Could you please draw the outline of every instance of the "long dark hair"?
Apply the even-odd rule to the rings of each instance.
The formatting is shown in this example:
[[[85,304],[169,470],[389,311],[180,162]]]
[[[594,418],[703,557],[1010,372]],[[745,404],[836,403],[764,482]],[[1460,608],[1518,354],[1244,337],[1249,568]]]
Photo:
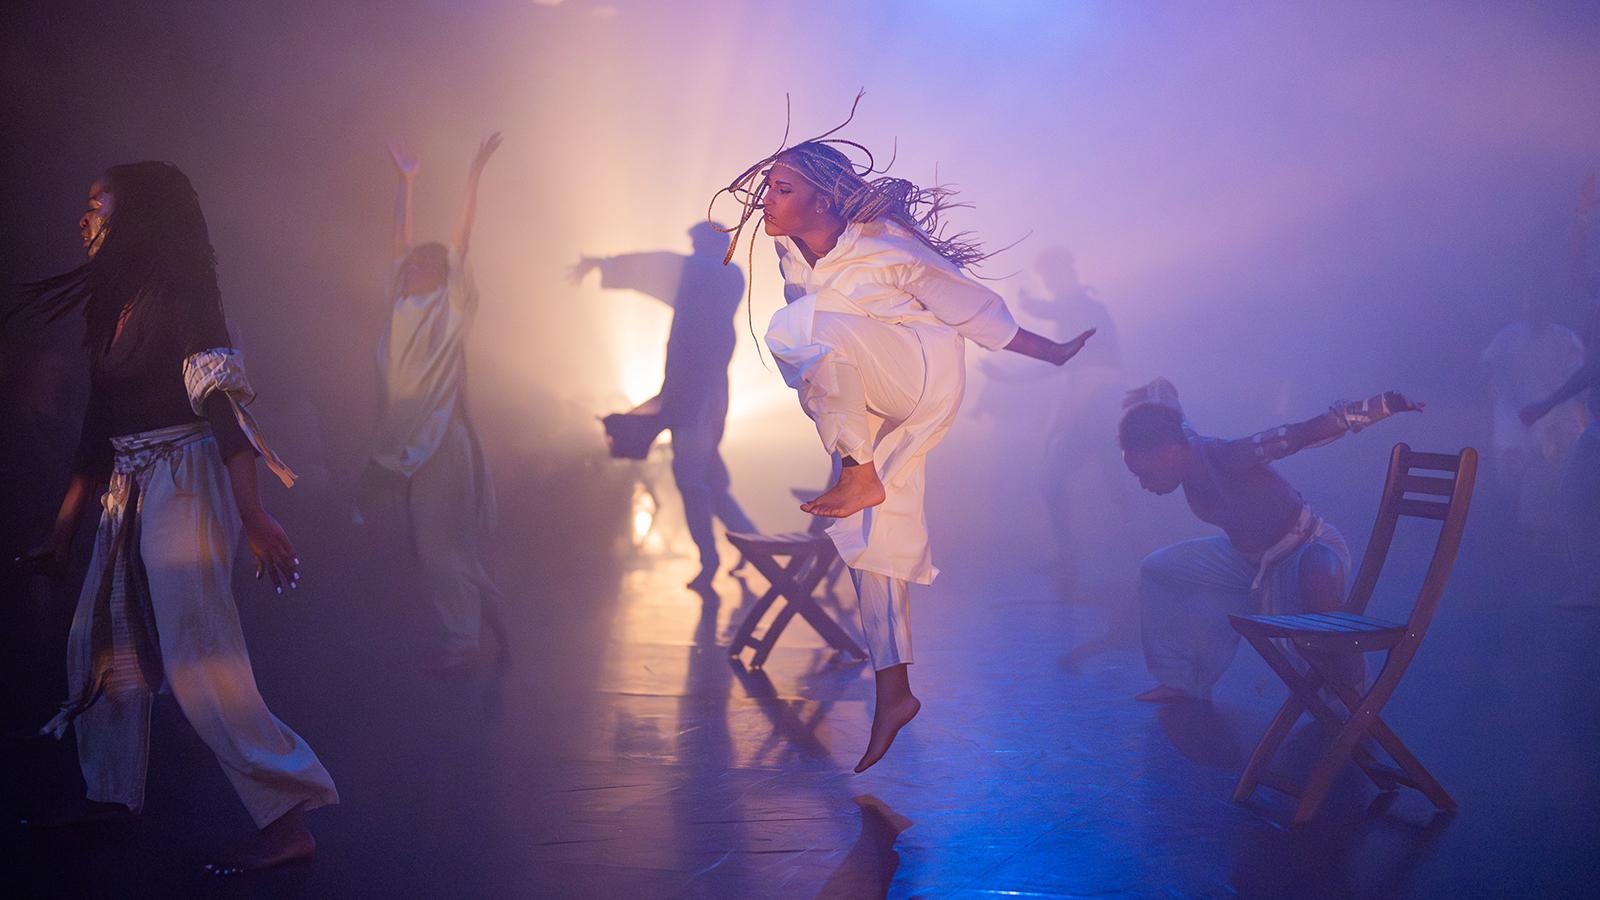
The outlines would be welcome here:
[[[76,310],[85,315],[85,346],[100,353],[109,347],[125,308],[147,304],[156,318],[153,328],[189,333],[195,320],[221,320],[221,296],[216,273],[216,257],[196,192],[187,176],[170,162],[146,161],[110,167],[104,175],[114,200],[112,213],[103,224],[97,251],[87,262],[67,272],[25,286],[22,302],[4,315],[7,325],[20,316],[50,322]]]

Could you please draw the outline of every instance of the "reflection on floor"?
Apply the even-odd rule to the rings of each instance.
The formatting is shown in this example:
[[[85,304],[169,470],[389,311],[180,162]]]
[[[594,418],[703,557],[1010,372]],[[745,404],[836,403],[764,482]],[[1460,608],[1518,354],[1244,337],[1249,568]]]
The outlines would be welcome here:
[[[1490,570],[1483,543],[1464,556],[1451,597],[1387,717],[1462,804],[1458,816],[1440,817],[1415,793],[1380,796],[1352,770],[1312,827],[1282,829],[1289,802],[1263,791],[1254,807],[1229,803],[1233,781],[1283,691],[1253,655],[1243,651],[1211,703],[1151,708],[1129,699],[1148,684],[1127,615],[1056,598],[1045,574],[985,572],[982,559],[946,561],[947,576],[917,597],[915,686],[926,707],[882,764],[861,777],[848,772],[868,734],[870,671],[827,652],[806,625],[796,623],[762,672],[731,664],[719,642],[763,583],[758,575],[722,576],[704,597],[683,589],[695,566],[687,557],[628,562],[625,551],[502,551],[516,661],[507,673],[439,681],[420,672],[428,621],[384,550],[385,534],[349,536],[355,561],[337,571],[309,571],[307,595],[284,607],[255,598],[243,604],[264,692],[275,711],[312,742],[340,783],[344,805],[314,815],[320,858],[227,887],[236,896],[490,897],[1257,896],[1575,895],[1595,884],[1600,833],[1597,758],[1600,612],[1553,609],[1549,596],[1517,590],[1526,573]],[[209,890],[199,864],[249,826],[208,754],[165,703],[159,707],[150,809],[136,825],[57,833],[6,831],[8,866],[60,896],[152,895]],[[25,772],[33,782],[74,785],[70,745],[30,745]],[[1309,760],[1320,735],[1303,726],[1290,757]]]

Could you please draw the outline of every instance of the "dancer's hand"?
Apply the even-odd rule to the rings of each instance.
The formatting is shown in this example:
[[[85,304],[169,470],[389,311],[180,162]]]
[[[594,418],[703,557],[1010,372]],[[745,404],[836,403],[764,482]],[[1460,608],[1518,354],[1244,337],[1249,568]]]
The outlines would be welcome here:
[[[481,173],[490,158],[502,143],[502,137],[500,132],[494,132],[482,141],[471,165],[470,175],[475,178]]]
[[[420,161],[414,156],[408,153],[403,146],[395,142],[391,142],[387,147],[398,175],[406,181],[414,180],[420,171]]]
[[[1096,333],[1096,329],[1090,328],[1068,342],[1057,344],[1057,349],[1048,361],[1057,366],[1063,365],[1077,355],[1084,347],[1089,339]]]
[[[601,263],[601,259],[597,257],[581,256],[578,263],[568,268],[568,277],[570,282],[575,285],[580,284],[587,275],[599,267]]]
[[[277,592],[281,594],[285,587],[297,589],[300,576],[298,569],[299,562],[292,544],[283,529],[274,518],[263,510],[259,509],[242,517],[248,543],[256,564],[255,578],[259,580],[264,573],[268,574]]]
[[[28,574],[45,576],[54,578],[63,575],[66,571],[69,554],[69,547],[51,539],[38,545],[24,554],[15,558],[14,564]]]
[[[1381,395],[1384,409],[1389,415],[1405,412],[1423,412],[1427,405],[1422,401],[1415,401],[1407,397],[1403,393],[1396,391],[1388,391]]]

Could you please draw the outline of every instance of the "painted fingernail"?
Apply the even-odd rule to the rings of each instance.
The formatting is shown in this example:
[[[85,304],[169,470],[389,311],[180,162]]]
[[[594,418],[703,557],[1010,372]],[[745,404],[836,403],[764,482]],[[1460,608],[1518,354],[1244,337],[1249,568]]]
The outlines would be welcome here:
[[[293,589],[297,590],[298,589],[298,585],[297,581],[291,583],[290,587]]]
[[[277,594],[282,594],[283,590],[281,586],[277,586],[275,590]]]
[[[298,566],[300,564],[300,560],[298,558],[294,558],[293,563]]]

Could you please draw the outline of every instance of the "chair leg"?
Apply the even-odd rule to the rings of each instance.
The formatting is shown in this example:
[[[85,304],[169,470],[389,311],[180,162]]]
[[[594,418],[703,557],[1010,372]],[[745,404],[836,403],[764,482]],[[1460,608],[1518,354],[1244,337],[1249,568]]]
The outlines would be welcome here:
[[[737,658],[746,647],[757,645],[753,635],[760,622],[780,594],[776,588],[769,588],[745,614],[730,642],[729,655]]]
[[[1374,714],[1373,718],[1372,733],[1375,738],[1422,793],[1439,809],[1453,811],[1458,808],[1456,802],[1443,787],[1422,765],[1387,724]]]
[[[1454,811],[1457,807],[1456,802],[1436,779],[1426,769],[1381,717],[1378,712],[1386,703],[1392,687],[1377,699],[1377,705],[1370,717],[1372,721],[1370,728],[1371,735],[1396,763],[1402,772],[1413,782],[1413,786],[1427,797],[1438,809]],[[1348,688],[1336,685],[1341,700],[1354,711],[1366,700]]]
[[[1358,714],[1346,723],[1322,759],[1313,770],[1306,784],[1291,822],[1294,827],[1304,825],[1314,818],[1331,789],[1335,776],[1352,754],[1362,737],[1366,735],[1371,723],[1367,717]]]
[[[1285,701],[1256,746],[1240,778],[1233,795],[1233,802],[1242,802],[1248,798],[1259,782],[1261,773],[1265,772],[1277,750],[1306,709],[1292,693]]]

